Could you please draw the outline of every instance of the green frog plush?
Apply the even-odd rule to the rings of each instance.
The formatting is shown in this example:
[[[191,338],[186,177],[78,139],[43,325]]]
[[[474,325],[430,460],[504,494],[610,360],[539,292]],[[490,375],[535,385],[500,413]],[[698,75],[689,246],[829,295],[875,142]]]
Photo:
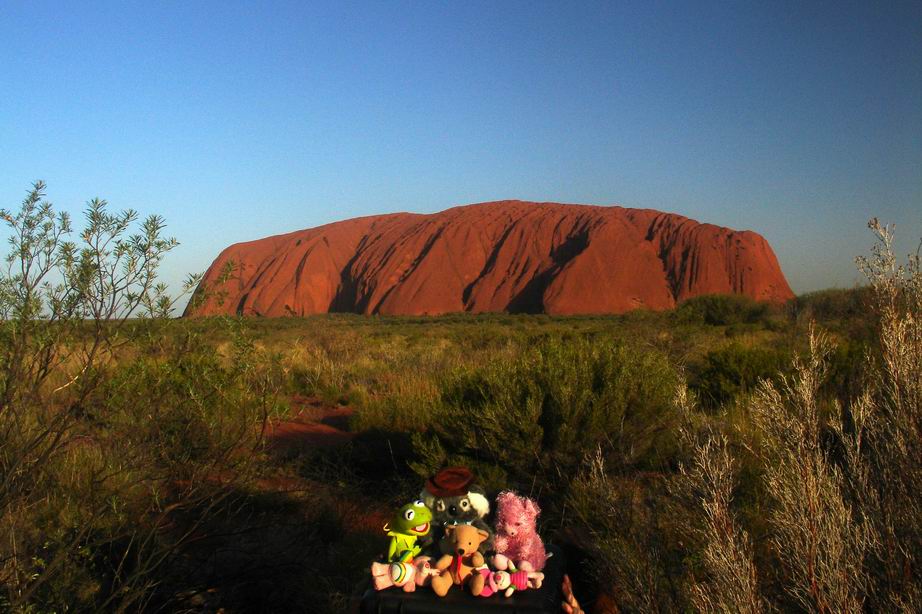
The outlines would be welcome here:
[[[384,529],[391,538],[387,558],[388,562],[399,561],[405,561],[418,555],[422,547],[416,544],[417,538],[428,535],[432,518],[432,513],[422,500],[417,500],[412,503],[403,506],[391,522],[384,525]]]

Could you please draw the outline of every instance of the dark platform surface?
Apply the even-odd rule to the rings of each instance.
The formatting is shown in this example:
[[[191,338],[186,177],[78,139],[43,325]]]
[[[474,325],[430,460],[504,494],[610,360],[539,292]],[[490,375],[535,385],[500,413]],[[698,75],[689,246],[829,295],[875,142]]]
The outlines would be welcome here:
[[[461,587],[453,587],[444,598],[440,598],[428,587],[417,588],[416,592],[408,593],[399,588],[394,587],[381,591],[375,591],[367,581],[359,609],[362,614],[413,614],[422,613],[445,614],[461,614],[479,612],[514,614],[556,614],[560,611],[561,597],[561,586],[566,564],[562,551],[558,548],[548,545],[546,550],[554,555],[548,559],[544,569],[545,577],[541,589],[517,591],[508,599],[501,594],[486,597],[475,597]]]

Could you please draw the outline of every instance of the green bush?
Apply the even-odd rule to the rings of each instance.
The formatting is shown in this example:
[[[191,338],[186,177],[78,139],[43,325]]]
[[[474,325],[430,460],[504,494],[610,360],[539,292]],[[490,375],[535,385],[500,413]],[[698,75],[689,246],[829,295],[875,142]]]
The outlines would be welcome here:
[[[823,321],[851,319],[866,319],[870,305],[870,287],[857,287],[849,289],[828,289],[807,293],[794,298],[792,307],[797,315],[808,319],[811,318]]]
[[[764,302],[759,302],[742,295],[716,294],[695,297],[682,302],[675,311],[675,318],[680,322],[691,324],[705,324],[713,326],[722,326],[738,324],[747,324],[766,323],[771,313],[771,304]]]
[[[762,347],[747,347],[739,343],[733,343],[726,347],[708,352],[704,359],[704,364],[692,371],[689,386],[695,393],[704,406],[713,409],[733,401],[738,395],[752,391],[761,379],[776,380],[783,371],[790,368],[789,354],[779,349]]]
[[[513,361],[498,361],[461,370],[443,381],[440,405],[434,410],[429,435],[416,438],[422,459],[418,467],[420,474],[451,459],[496,467],[515,480],[528,481],[542,469],[554,468],[565,472],[576,467],[585,455],[600,445],[616,453],[621,463],[653,467],[668,458],[671,438],[667,426],[672,418],[671,398],[678,378],[662,354],[613,342],[553,338],[525,350]]]
[[[103,422],[116,431],[126,433],[129,446],[148,446],[154,449],[159,462],[178,471],[182,465],[199,463],[223,454],[236,445],[252,444],[265,408],[270,415],[281,411],[277,397],[261,398],[258,391],[249,389],[248,382],[232,369],[223,366],[212,351],[175,356],[166,361],[143,358],[119,366],[106,380],[94,405]]]

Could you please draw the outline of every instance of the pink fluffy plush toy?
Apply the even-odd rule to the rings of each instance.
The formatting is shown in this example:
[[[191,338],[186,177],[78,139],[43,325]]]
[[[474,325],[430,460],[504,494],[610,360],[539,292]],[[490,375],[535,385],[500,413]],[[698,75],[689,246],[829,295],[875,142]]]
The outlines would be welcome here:
[[[508,569],[510,561],[521,570],[528,572],[542,570],[547,557],[543,543],[536,530],[536,520],[541,510],[534,501],[525,497],[521,497],[510,491],[504,491],[497,496],[496,529],[494,547],[497,553],[493,560],[494,567],[501,570]]]

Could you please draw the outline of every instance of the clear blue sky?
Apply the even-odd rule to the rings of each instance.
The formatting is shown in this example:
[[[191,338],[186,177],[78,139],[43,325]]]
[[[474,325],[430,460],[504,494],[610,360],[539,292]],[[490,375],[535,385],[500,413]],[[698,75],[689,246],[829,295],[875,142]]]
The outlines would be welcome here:
[[[54,204],[78,214],[86,200],[99,195],[116,207],[163,214],[181,245],[164,266],[168,281],[205,268],[225,245],[360,215],[397,211],[433,212],[458,204],[508,198],[649,207],[766,235],[796,292],[855,283],[853,259],[872,243],[864,223],[873,215],[898,224],[899,248],[908,253],[922,234],[922,2],[623,3],[515,2],[313,3],[299,2],[6,2],[0,3],[0,207],[16,207],[33,179],[45,179]]]

